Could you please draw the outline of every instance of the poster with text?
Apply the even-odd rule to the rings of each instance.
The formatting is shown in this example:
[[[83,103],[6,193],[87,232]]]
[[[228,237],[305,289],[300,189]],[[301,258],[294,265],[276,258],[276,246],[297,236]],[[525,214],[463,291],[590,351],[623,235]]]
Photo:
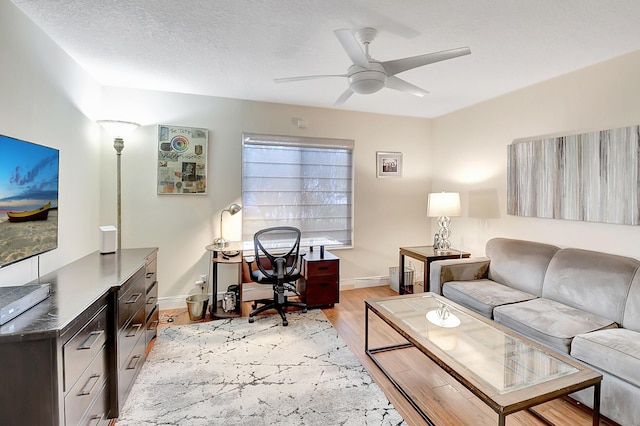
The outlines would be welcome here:
[[[206,194],[207,188],[207,148],[208,134],[207,129],[164,125],[158,125],[158,163],[157,190],[158,194]]]

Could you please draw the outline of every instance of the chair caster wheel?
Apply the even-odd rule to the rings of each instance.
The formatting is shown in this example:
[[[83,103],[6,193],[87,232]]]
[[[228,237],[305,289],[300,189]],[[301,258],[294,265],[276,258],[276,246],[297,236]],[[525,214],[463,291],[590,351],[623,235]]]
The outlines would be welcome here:
[[[249,317],[248,320],[249,323],[254,323],[255,318],[251,317]]]
[[[283,321],[283,326],[288,326],[288,321],[284,320],[286,321]]]
[[[307,308],[303,308],[302,311],[302,313],[307,313]]]

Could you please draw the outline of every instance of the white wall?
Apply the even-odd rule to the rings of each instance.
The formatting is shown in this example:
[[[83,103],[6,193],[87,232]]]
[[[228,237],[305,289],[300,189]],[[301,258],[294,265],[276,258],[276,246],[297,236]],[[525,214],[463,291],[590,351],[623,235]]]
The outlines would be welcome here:
[[[123,247],[159,246],[160,297],[167,297],[188,294],[195,290],[194,283],[200,275],[208,272],[208,253],[204,248],[217,236],[220,211],[235,202],[241,203],[241,136],[243,132],[351,139],[355,140],[354,162],[355,168],[355,248],[337,252],[341,259],[341,280],[352,283],[355,278],[387,275],[389,266],[397,265],[398,246],[422,244],[430,233],[426,209],[426,195],[431,173],[430,125],[428,120],[237,100],[193,95],[113,88],[105,88],[103,95],[104,107],[115,118],[141,122],[144,126],[126,139],[122,158],[123,166]],[[165,124],[209,128],[208,195],[156,195],[157,124]],[[115,152],[104,134],[105,142],[102,149],[101,186],[102,201],[101,224],[115,223]],[[404,153],[404,176],[400,179],[376,179],[376,151],[399,151]],[[240,239],[241,214],[224,217],[225,238]],[[291,120],[295,117],[303,118],[308,124],[306,129],[298,129]]]
[[[483,255],[485,242],[496,235],[545,242],[558,245],[597,250],[640,258],[640,228],[636,226],[506,216],[507,168],[507,145],[517,138],[553,134],[569,134],[591,130],[600,130],[640,124],[640,52],[635,52],[483,103],[433,120],[435,151],[435,168],[434,190],[444,189],[461,191],[463,203],[463,216],[452,220],[452,243],[477,255]]]
[[[97,126],[87,116],[93,114],[99,102],[100,88],[86,73],[10,2],[0,2],[0,133],[5,135],[60,149],[59,212],[59,248],[38,257],[40,274],[44,274],[97,249],[98,242],[99,192],[99,135]],[[25,283],[37,277],[38,269],[37,257],[0,269],[0,285],[16,285]]]

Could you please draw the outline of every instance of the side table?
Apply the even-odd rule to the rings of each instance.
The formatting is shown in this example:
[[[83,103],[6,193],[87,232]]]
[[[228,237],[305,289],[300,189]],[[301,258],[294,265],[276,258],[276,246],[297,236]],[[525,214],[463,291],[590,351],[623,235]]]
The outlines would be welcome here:
[[[238,317],[242,315],[242,271],[243,253],[241,249],[241,242],[232,242],[224,248],[212,244],[205,247],[211,254],[210,258],[212,265],[212,271],[210,279],[212,290],[212,299],[209,309],[212,319]],[[233,311],[225,312],[222,306],[218,306],[217,294],[218,280],[218,266],[221,264],[233,264],[237,266],[238,272],[238,280],[239,292],[237,296],[236,306],[241,307]]]
[[[461,258],[466,258],[470,257],[470,253],[464,252],[454,249],[442,253],[438,253],[433,246],[417,246],[413,247],[399,247],[399,295],[414,293],[413,284],[404,284],[405,255],[424,263],[423,271],[424,275],[423,279],[424,291],[430,291],[429,279],[430,273],[430,263],[437,260]]]

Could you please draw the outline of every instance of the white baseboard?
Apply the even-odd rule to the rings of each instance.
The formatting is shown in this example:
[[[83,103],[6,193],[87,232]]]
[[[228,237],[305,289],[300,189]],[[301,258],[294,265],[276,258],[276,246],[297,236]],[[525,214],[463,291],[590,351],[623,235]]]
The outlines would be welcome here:
[[[183,309],[182,308],[186,309],[187,307],[186,301],[187,295],[179,295],[181,296],[162,297],[158,298],[159,309],[162,310]]]
[[[356,278],[347,280],[340,280],[340,290],[346,290],[358,288],[373,287],[389,285],[389,276],[375,276],[371,277]]]

